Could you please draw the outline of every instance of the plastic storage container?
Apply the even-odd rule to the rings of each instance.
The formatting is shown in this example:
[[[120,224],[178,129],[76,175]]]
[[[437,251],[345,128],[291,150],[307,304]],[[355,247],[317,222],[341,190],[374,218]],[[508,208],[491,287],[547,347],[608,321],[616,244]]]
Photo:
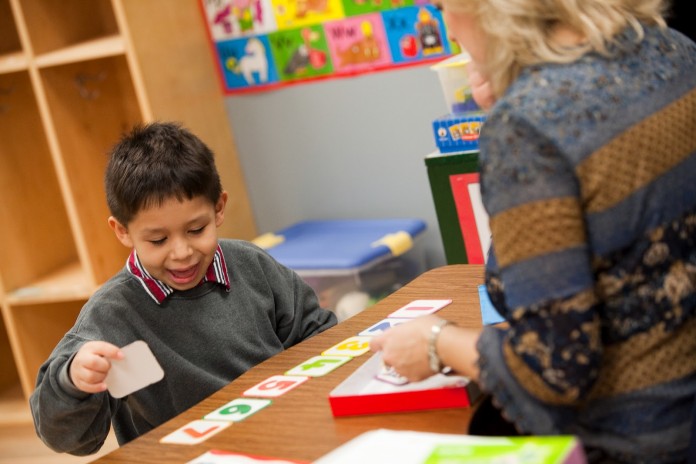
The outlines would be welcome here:
[[[473,99],[466,70],[466,66],[471,60],[469,55],[465,53],[461,53],[440,62],[430,67],[437,73],[449,114],[458,114],[480,110]]]
[[[473,98],[466,71],[466,67],[470,61],[468,53],[460,53],[430,67],[437,72],[442,90],[449,112],[441,117],[434,120],[432,124],[435,141],[440,153],[453,153],[478,150],[478,141],[481,128],[485,120],[485,114],[477,105]]]
[[[253,242],[266,249],[279,262],[296,271],[317,293],[321,306],[335,312],[341,321],[364,309],[374,301],[394,291],[426,270],[424,252],[419,240],[426,228],[425,222],[418,219],[366,219],[362,220],[311,220],[300,222],[279,231],[259,237]]]

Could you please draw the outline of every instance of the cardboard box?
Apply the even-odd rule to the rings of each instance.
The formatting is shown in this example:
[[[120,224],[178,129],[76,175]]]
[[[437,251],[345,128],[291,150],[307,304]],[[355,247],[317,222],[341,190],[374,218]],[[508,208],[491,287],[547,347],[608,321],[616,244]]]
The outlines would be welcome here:
[[[450,114],[440,117],[432,122],[436,145],[441,153],[451,153],[478,150],[479,146],[478,141],[481,128],[485,120],[485,114],[482,112],[467,112],[458,114]]]
[[[478,397],[480,393],[478,386],[466,377],[438,374],[422,381],[398,385],[379,380],[375,377],[382,371],[381,353],[376,353],[349,377],[330,392],[329,400],[333,416],[346,416],[402,412],[435,409],[469,407]]]

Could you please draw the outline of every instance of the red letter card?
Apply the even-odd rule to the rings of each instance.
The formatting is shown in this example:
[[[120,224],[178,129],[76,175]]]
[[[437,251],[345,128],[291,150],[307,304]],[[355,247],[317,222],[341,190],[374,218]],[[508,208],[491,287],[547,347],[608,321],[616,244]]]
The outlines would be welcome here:
[[[261,397],[278,397],[298,386],[310,378],[306,376],[290,376],[277,375],[272,376],[244,392],[242,396]]]
[[[442,299],[438,300],[415,300],[392,313],[388,315],[388,318],[415,318],[434,313],[438,311],[452,302],[452,299]]]
[[[196,420],[187,424],[166,436],[161,439],[160,443],[176,444],[191,445],[201,443],[232,424],[228,422],[201,420]]]

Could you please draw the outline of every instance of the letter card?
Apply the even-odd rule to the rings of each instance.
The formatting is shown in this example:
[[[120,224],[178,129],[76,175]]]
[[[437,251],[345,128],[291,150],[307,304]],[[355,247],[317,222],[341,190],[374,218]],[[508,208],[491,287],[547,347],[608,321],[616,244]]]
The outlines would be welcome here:
[[[325,375],[351,360],[353,357],[343,356],[316,356],[307,360],[301,364],[291,369],[284,374],[287,375],[300,375],[304,376],[317,377]]]
[[[243,394],[243,396],[260,397],[278,397],[300,385],[310,378],[306,376],[292,376],[274,375],[247,390]]]
[[[237,398],[214,411],[204,416],[204,419],[209,420],[217,420],[235,422],[239,422],[244,420],[248,417],[269,405],[273,401],[265,399]]]
[[[270,464],[311,464],[307,461],[291,460],[274,458],[270,457],[241,454],[228,451],[214,449],[209,451],[189,462],[186,464],[253,464],[257,463]]]
[[[362,336],[374,336],[378,335],[382,333],[390,328],[410,320],[406,318],[386,318],[370,327],[364,330],[357,335]]]
[[[200,443],[231,425],[232,424],[218,421],[200,420],[195,420],[185,425],[161,439],[160,443],[174,444],[191,445]]]
[[[357,357],[369,351],[369,345],[370,337],[353,336],[335,345],[322,353],[323,356],[342,356]]]
[[[443,299],[441,300],[415,300],[392,313],[387,316],[390,318],[415,318],[434,313],[453,302],[451,299]]]

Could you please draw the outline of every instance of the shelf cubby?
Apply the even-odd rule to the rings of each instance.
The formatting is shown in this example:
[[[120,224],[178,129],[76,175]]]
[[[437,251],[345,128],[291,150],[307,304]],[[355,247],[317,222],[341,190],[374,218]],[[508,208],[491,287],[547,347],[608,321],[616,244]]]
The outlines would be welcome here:
[[[17,53],[22,51],[22,48],[13,14],[9,0],[0,0],[0,56]]]
[[[96,39],[115,35],[119,33],[112,6],[110,0],[20,0],[20,4],[29,40],[35,56],[40,56],[44,54],[67,48]]]
[[[106,223],[109,215],[104,192],[103,181],[108,151],[124,131],[142,120],[124,55],[41,69],[41,73],[47,104],[54,126],[60,153],[60,162],[63,166],[69,190],[66,194],[74,205],[76,214],[77,228],[83,236],[82,241],[85,245],[87,263],[96,282],[103,282],[115,273],[125,262],[128,250],[119,243]]]
[[[11,341],[32,340],[32,343],[13,343],[13,349],[21,385],[24,394],[27,399],[34,388],[39,368],[46,360],[57,344],[65,334],[74,324],[78,314],[86,300],[75,299],[63,301],[56,301],[16,306],[7,304],[8,333]],[[41,334],[40,338],[36,334]]]
[[[16,289],[30,285],[43,276],[71,262],[77,261],[77,253],[48,145],[43,129],[30,79],[26,72],[0,74],[0,167],[0,221],[3,225],[0,230],[0,268],[5,292],[10,293]]]
[[[86,299],[92,294],[95,288],[80,262],[74,261],[43,276],[22,287],[15,290],[6,297],[9,304],[14,306],[29,305],[53,301],[80,299]]]
[[[123,55],[125,52],[125,45],[122,37],[115,35],[91,40],[62,49],[40,55],[35,58],[36,67],[42,68],[90,60],[117,55]]]
[[[214,150],[223,183],[231,194],[221,235],[250,240],[257,234],[215,70],[202,12],[197,0],[176,2],[176,7],[168,0],[0,0],[0,225],[0,360],[0,422],[32,420],[15,412],[25,410],[26,400],[33,390],[38,369],[71,326],[84,303],[95,290],[124,266],[129,250],[120,244],[106,222],[109,214],[105,198],[103,180],[109,150],[134,124],[159,120],[178,121],[196,133]]]
[[[18,383],[17,369],[14,360],[11,347],[8,338],[6,329],[2,317],[0,317],[0,328],[3,330],[0,333],[0,372],[2,372],[2,376],[0,376],[0,399],[8,396],[12,397],[16,396],[10,392]]]

